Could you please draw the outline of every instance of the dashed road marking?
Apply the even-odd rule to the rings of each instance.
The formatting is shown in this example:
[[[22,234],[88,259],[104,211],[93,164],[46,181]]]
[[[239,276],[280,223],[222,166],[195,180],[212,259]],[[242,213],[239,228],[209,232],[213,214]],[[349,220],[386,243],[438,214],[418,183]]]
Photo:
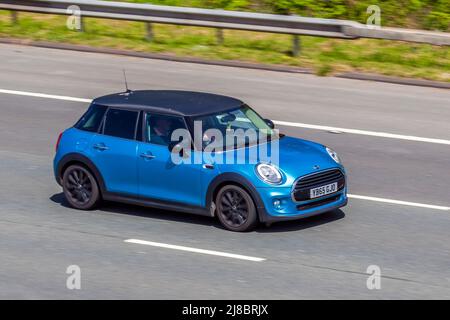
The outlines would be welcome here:
[[[259,262],[265,261],[267,259],[263,258],[255,257],[237,254],[223,252],[210,250],[201,249],[190,247],[154,242],[136,239],[128,239],[123,242],[138,244],[151,246],[169,249],[184,251],[203,254],[218,256],[229,258]]]

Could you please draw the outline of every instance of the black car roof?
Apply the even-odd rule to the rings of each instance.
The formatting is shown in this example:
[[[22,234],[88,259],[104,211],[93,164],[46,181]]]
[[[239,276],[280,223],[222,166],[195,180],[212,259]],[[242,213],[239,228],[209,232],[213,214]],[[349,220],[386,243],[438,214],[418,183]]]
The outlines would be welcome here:
[[[169,114],[173,114],[185,116],[196,116],[226,111],[240,107],[244,102],[231,97],[207,93],[186,91],[168,90],[138,90],[108,95],[95,99],[92,103],[112,107],[117,107],[143,110]]]

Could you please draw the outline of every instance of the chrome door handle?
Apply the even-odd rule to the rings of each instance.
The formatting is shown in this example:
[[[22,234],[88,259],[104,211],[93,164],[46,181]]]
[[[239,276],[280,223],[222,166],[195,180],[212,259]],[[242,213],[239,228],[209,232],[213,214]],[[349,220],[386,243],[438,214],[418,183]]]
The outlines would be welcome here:
[[[92,146],[94,147],[92,148],[103,151],[105,150],[107,150],[110,148],[103,144],[96,144]]]
[[[155,157],[154,155],[146,153],[144,153],[140,154],[141,157],[147,159],[154,159]]]

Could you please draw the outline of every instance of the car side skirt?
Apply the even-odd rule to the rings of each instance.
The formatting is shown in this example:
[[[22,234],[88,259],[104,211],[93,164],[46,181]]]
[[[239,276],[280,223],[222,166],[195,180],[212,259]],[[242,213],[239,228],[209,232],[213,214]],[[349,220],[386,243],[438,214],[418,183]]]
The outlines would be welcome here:
[[[181,203],[151,198],[146,198],[138,197],[122,194],[107,192],[103,192],[103,199],[109,201],[125,203],[129,204],[161,209],[200,215],[205,216],[211,216],[210,212],[206,208],[198,206],[188,205]]]

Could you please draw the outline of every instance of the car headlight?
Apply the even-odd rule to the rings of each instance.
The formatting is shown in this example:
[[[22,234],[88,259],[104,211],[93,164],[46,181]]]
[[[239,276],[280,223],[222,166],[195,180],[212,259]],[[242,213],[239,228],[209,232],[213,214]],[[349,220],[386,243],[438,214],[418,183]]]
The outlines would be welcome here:
[[[330,156],[335,162],[339,164],[341,163],[340,159],[335,151],[327,147],[326,146],[326,150]]]
[[[256,166],[256,170],[257,174],[261,180],[262,179],[265,182],[272,184],[277,184],[281,183],[282,179],[282,176],[278,168],[271,164],[265,163],[261,163]]]

